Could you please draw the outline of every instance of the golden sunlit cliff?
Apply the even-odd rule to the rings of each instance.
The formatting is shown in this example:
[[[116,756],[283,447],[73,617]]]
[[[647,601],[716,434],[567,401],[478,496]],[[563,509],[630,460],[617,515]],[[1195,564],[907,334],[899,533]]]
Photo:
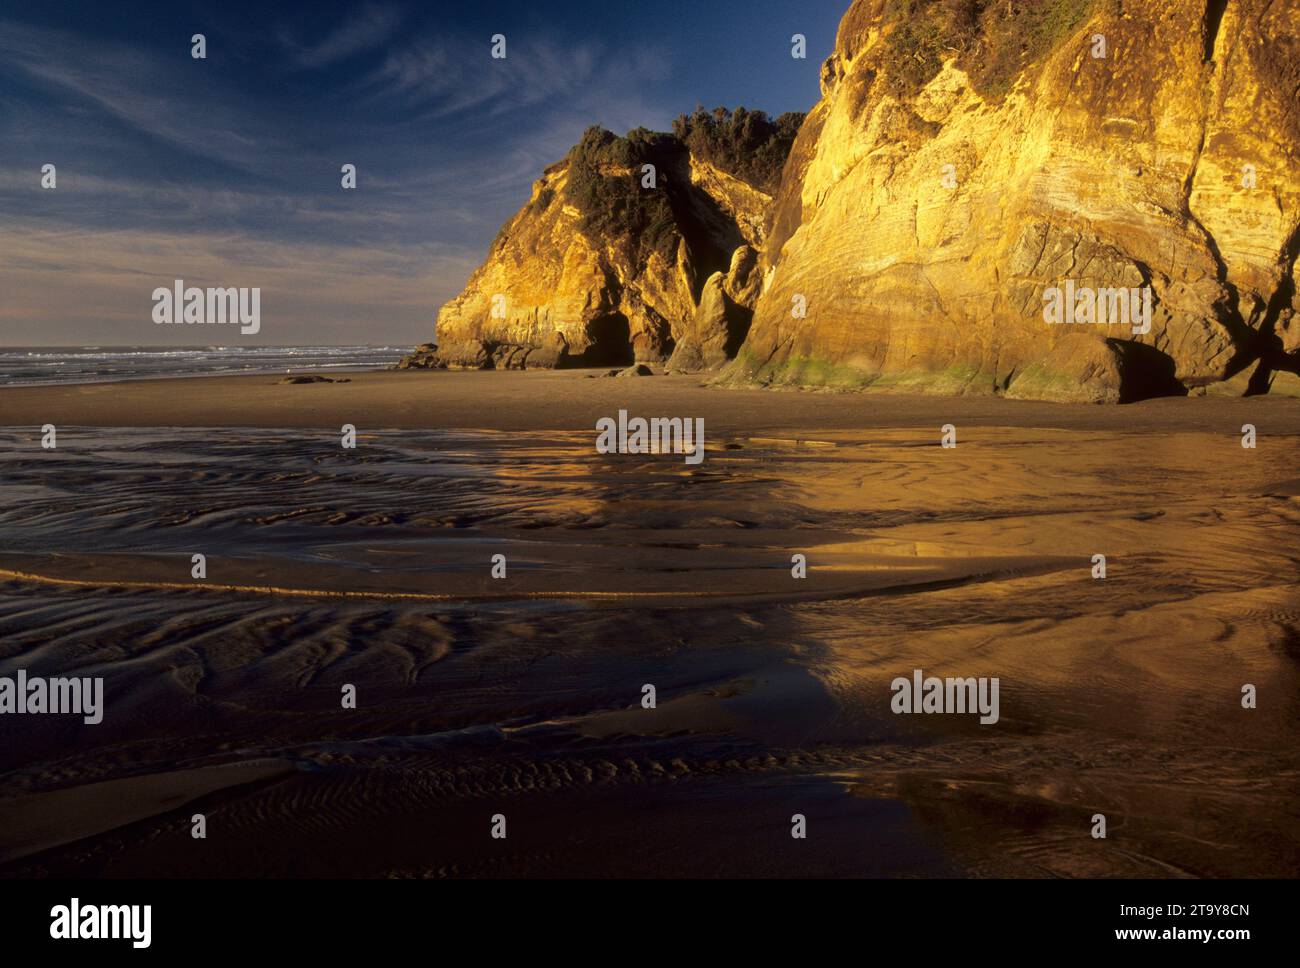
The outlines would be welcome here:
[[[1111,403],[1161,394],[1295,392],[1300,359],[1300,313],[1293,284],[1300,225],[1300,0],[856,0],[842,19],[834,52],[822,66],[822,97],[805,118],[786,116],[737,135],[736,117],[722,111],[684,116],[673,136],[636,131],[621,139],[597,128],[535,184],[531,201],[506,225],[464,291],[439,313],[436,351],[428,345],[402,365],[549,366],[667,362],[668,370],[718,370],[717,383],[887,389]],[[1059,323],[1044,316],[1050,300],[1085,298],[1097,300]],[[1108,302],[1111,320],[1101,325],[1093,308]],[[655,188],[642,181],[647,164],[655,166]]]

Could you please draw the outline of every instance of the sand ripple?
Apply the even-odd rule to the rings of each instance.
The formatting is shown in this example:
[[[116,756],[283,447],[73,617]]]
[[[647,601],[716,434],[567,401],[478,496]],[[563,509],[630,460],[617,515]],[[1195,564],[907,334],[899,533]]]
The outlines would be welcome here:
[[[0,435],[0,673],[103,675],[109,712],[100,727],[48,716],[0,720],[0,855],[3,873],[501,875],[514,873],[1204,875],[1299,873],[1300,511],[1293,479],[1297,440],[1275,437],[1267,453],[1244,452],[1232,437],[977,427],[951,452],[904,430],[712,440],[705,464],[595,455],[589,434],[376,433],[346,453],[331,434],[245,430],[60,432],[60,450],[46,454],[18,435]],[[962,718],[891,715],[888,681],[921,666],[928,674],[1001,677],[1003,719],[993,728]],[[189,839],[188,816],[201,808],[221,835],[211,846]],[[487,838],[487,817],[500,809],[515,825],[506,844]],[[789,814],[805,812],[815,836],[801,844],[788,836]],[[78,790],[104,804],[100,822],[77,817]],[[1088,817],[1106,812],[1112,835],[1093,842]],[[190,554],[208,556],[208,582],[190,579]],[[508,579],[489,577],[490,555],[508,556]],[[1240,709],[1240,686],[1258,687],[1259,709]],[[340,709],[342,684],[357,686],[359,709]],[[656,684],[659,708],[639,708],[642,684]],[[809,577],[791,578],[791,554],[808,555]],[[1094,553],[1107,554],[1108,579],[1090,578]]]

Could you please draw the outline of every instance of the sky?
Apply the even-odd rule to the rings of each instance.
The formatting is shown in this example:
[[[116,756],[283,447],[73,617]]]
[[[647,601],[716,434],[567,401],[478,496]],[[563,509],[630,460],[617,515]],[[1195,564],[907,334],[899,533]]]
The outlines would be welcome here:
[[[622,134],[638,125],[667,131],[673,117],[698,105],[758,108],[773,114],[811,108],[819,94],[819,73],[848,0],[602,0],[390,2],[136,2],[0,0],[0,345],[411,344],[432,340],[438,306],[459,292],[501,226],[529,197],[531,183],[594,123]],[[242,336],[236,327],[156,325],[152,292],[180,278],[188,286],[261,288],[261,332]],[[341,188],[343,164],[357,166],[357,189]],[[807,37],[807,58],[790,56],[794,33]],[[204,34],[207,58],[193,58],[191,37]],[[494,34],[505,35],[505,59],[491,58]],[[42,168],[54,164],[55,188],[42,188]]]

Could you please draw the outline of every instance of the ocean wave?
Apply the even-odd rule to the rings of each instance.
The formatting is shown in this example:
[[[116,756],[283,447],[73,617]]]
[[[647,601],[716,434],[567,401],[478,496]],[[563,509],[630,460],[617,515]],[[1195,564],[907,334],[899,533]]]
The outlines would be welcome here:
[[[405,351],[406,347],[380,346],[214,346],[206,347],[181,347],[63,348],[41,347],[0,349],[0,383],[7,385],[41,385],[240,373],[279,372],[289,369],[358,369],[393,365]]]

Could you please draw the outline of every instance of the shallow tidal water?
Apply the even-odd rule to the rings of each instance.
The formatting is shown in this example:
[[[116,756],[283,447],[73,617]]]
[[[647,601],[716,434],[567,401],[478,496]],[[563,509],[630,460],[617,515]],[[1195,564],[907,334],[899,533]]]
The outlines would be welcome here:
[[[672,456],[596,455],[591,434],[406,432],[367,433],[348,451],[327,431],[60,429],[58,450],[42,451],[37,433],[0,432],[0,674],[103,676],[107,709],[99,726],[72,716],[0,716],[0,875],[557,876],[1294,876],[1300,872],[1300,438],[1277,436],[1245,451],[1236,435],[971,428],[953,450],[906,429],[713,439],[699,467]],[[998,677],[1000,718],[892,713],[890,682],[919,668],[933,676]],[[192,814],[206,814],[208,839],[190,837]],[[194,553],[207,556],[207,580],[190,577]],[[1242,685],[1256,687],[1258,708],[1242,709]],[[807,838],[790,837],[792,815],[806,817]],[[493,815],[506,816],[507,838],[490,837]],[[807,578],[792,577],[793,554],[807,556]],[[357,709],[340,708],[343,686],[355,686]],[[494,554],[506,556],[506,578],[490,576]],[[656,687],[657,708],[641,708],[644,685]],[[1093,578],[1093,555],[1106,555],[1106,579]],[[1095,814],[1107,817],[1106,839],[1091,836]]]

